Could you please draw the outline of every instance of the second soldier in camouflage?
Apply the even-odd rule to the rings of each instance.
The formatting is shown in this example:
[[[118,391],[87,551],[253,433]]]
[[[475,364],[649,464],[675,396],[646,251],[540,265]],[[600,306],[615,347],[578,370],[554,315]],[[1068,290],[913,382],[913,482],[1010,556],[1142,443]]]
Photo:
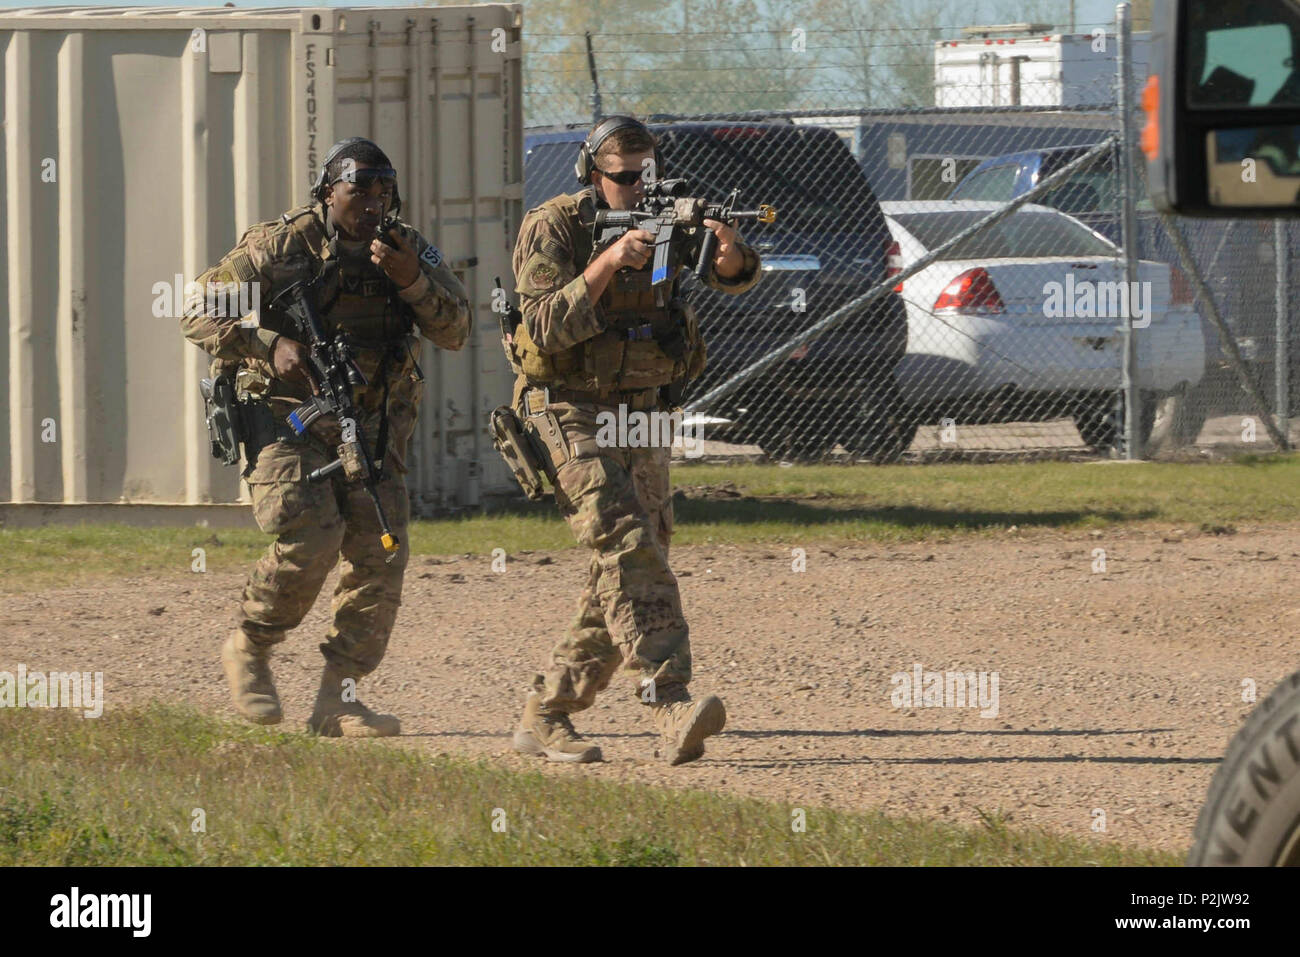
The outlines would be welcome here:
[[[592,550],[588,574],[574,620],[536,679],[513,743],[516,750],[558,761],[599,761],[600,749],[580,739],[569,716],[590,706],[621,667],[634,681],[634,694],[650,708],[669,764],[681,764],[702,756],[704,739],[725,726],[725,709],[719,697],[690,698],[691,650],[677,583],[667,561],[673,522],[669,473],[670,448],[656,442],[629,447],[600,442],[600,414],[669,412],[668,390],[698,376],[705,366],[705,349],[691,307],[673,295],[660,302],[651,288],[649,233],[632,229],[605,250],[593,250],[592,228],[597,208],[632,209],[644,194],[643,170],[657,159],[652,134],[630,117],[612,117],[597,125],[584,145],[578,173],[591,187],[551,200],[528,212],[521,226],[513,261],[523,320],[505,344],[516,375],[515,403],[519,416],[531,422],[546,444],[557,502],[577,541]],[[704,224],[718,236],[718,249],[704,282],[724,293],[744,293],[760,279],[759,257],[728,225],[710,220]]]

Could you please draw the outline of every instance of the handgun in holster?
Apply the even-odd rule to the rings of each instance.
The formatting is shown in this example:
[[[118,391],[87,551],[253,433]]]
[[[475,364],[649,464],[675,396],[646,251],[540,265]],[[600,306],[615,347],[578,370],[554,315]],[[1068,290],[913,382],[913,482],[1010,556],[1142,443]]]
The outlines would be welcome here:
[[[514,409],[504,404],[493,411],[490,418],[494,446],[508,466],[529,500],[537,501],[545,496],[545,489],[542,479],[543,474],[554,481],[548,458],[537,446],[534,437],[524,427]]]
[[[262,448],[276,439],[274,422],[270,411],[262,401],[237,397],[234,378],[227,375],[220,375],[214,378],[200,380],[200,391],[205,403],[205,415],[212,456],[226,465],[237,465],[241,457],[241,443],[243,447],[244,458],[250,467],[254,464]]]

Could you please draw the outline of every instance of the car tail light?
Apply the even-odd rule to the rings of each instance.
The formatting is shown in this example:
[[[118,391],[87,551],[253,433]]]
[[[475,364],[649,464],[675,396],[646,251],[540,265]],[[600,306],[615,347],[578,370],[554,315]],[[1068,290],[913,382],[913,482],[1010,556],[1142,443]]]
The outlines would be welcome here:
[[[1006,310],[1003,301],[986,270],[980,266],[966,271],[955,277],[940,294],[934,304],[935,310],[948,308],[966,312],[991,312],[1000,313]]]
[[[761,127],[745,126],[727,126],[717,128],[712,131],[713,137],[720,140],[737,139],[754,139],[764,137],[767,131]]]
[[[1192,305],[1194,301],[1194,293],[1191,284],[1185,274],[1178,268],[1170,265],[1171,305]]]
[[[886,255],[886,268],[885,275],[887,279],[901,273],[903,269],[903,264],[900,244],[896,241],[892,241],[887,244]],[[899,293],[903,292],[903,283],[899,283],[894,288],[894,292]]]

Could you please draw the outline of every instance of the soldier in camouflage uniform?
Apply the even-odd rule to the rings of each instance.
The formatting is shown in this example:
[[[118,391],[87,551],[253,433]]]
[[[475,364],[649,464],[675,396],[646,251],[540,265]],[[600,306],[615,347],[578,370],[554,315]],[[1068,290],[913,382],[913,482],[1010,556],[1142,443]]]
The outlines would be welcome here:
[[[668,412],[679,388],[704,370],[705,351],[691,307],[675,296],[659,305],[650,286],[650,233],[633,229],[604,251],[593,250],[592,226],[596,208],[632,209],[644,194],[643,170],[658,159],[650,131],[630,117],[613,117],[597,125],[584,145],[577,172],[590,189],[552,199],[525,215],[512,259],[523,320],[505,342],[517,374],[515,405],[520,418],[532,416],[546,442],[557,502],[578,541],[593,550],[588,575],[574,621],[534,683],[513,743],[516,750],[558,761],[600,761],[600,749],[579,739],[568,716],[590,706],[621,666],[636,681],[635,694],[652,709],[668,763],[682,764],[703,755],[703,740],[725,726],[725,707],[715,695],[693,702],[686,688],[691,676],[690,646],[676,579],[667,564],[672,517],[668,446],[618,447],[598,440],[600,413]],[[706,284],[725,293],[744,293],[760,279],[759,258],[727,224],[707,220],[720,241]]]
[[[404,480],[408,440],[414,431],[421,389],[415,330],[443,349],[460,350],[468,336],[472,319],[466,291],[435,248],[412,227],[398,221],[389,235],[396,249],[376,238],[376,228],[400,207],[395,172],[382,150],[366,139],[341,140],[327,155],[315,190],[316,202],[248,228],[237,246],[197,280],[199,284],[257,283],[260,325],[250,327],[212,307],[208,298],[189,301],[181,325],[186,338],[214,356],[214,375],[235,373],[238,394],[255,397],[269,407],[269,429],[253,446],[244,470],[258,527],[277,538],[251,572],[237,614],[235,631],[222,648],[222,660],[237,711],[259,725],[279,723],[283,713],[269,667],[270,649],[303,620],[336,562],[342,565],[333,600],[333,623],[320,647],[326,664],[308,731],[327,736],[388,736],[401,731],[397,718],[372,712],[356,698],[355,683],[380,665],[396,617],[408,552],[405,531],[410,506]],[[355,390],[362,432],[383,468],[377,492],[401,546],[391,558],[383,549],[375,508],[360,484],[347,482],[341,471],[324,480],[309,483],[308,474],[335,459],[342,432],[336,416],[322,416],[297,438],[285,418],[316,390],[304,344],[294,341],[292,321],[268,305],[287,285],[319,276],[328,277],[314,302],[328,333],[345,330],[368,384]]]

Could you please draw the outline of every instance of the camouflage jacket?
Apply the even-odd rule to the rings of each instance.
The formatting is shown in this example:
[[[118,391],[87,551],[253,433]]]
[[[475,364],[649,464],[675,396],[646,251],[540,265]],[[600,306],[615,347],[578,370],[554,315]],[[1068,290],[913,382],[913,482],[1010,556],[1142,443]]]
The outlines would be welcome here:
[[[583,274],[592,248],[592,230],[596,210],[594,190],[589,188],[574,194],[558,196],[529,211],[523,220],[513,255],[513,265],[522,315],[528,334],[541,352],[559,353],[594,337],[606,328],[600,303],[608,299],[608,289],[597,304],[591,301]],[[761,276],[759,255],[743,241],[738,245],[745,260],[740,273],[732,279],[721,278],[712,267],[704,281],[713,289],[730,294],[743,293],[755,285]]]
[[[198,286],[206,288],[209,284],[258,283],[260,303],[266,304],[291,283],[313,277],[331,254],[324,235],[324,210],[319,204],[290,211],[278,220],[259,223],[247,229],[237,245],[216,264],[198,277]],[[422,276],[398,295],[411,307],[418,330],[442,349],[458,350],[466,343],[471,327],[471,314],[465,289],[434,248],[407,223],[399,224],[408,239],[413,237]],[[215,358],[230,360],[254,359],[269,363],[269,350],[278,332],[259,326],[244,326],[236,316],[221,316],[222,309],[208,310],[204,299],[190,298],[181,322],[183,335]],[[288,221],[309,210],[320,225],[315,243],[294,230]]]
[[[244,233],[238,244],[217,263],[199,276],[188,297],[180,327],[186,338],[214,357],[214,372],[241,366],[240,379],[258,384],[249,391],[263,393],[279,419],[311,394],[305,383],[278,380],[272,367],[270,352],[278,335],[294,336],[293,328],[267,304],[295,281],[315,278],[334,253],[326,233],[324,209],[318,203],[288,211],[279,219],[253,225]],[[412,243],[419,258],[420,278],[396,294],[409,308],[415,329],[443,349],[460,350],[471,332],[472,316],[466,290],[435,248],[408,224],[398,223],[402,234]],[[414,335],[396,341],[406,359],[385,366],[391,388],[388,407],[399,470],[406,439],[413,430],[421,388],[412,373],[417,339]],[[361,349],[357,364],[375,387],[356,390],[361,411],[378,416],[381,392],[373,376],[383,361],[384,350]],[[253,321],[244,320],[230,304],[235,297],[204,295],[208,289],[234,288],[246,283],[256,291],[250,298],[258,303]],[[321,418],[311,431],[329,446],[336,443],[337,422]],[[382,314],[389,287],[375,282],[376,311]],[[350,255],[350,262],[368,261],[368,254],[359,250]],[[369,297],[369,285],[361,283],[351,292]],[[324,318],[328,328],[332,319],[326,310]],[[330,288],[320,294],[328,302]]]

